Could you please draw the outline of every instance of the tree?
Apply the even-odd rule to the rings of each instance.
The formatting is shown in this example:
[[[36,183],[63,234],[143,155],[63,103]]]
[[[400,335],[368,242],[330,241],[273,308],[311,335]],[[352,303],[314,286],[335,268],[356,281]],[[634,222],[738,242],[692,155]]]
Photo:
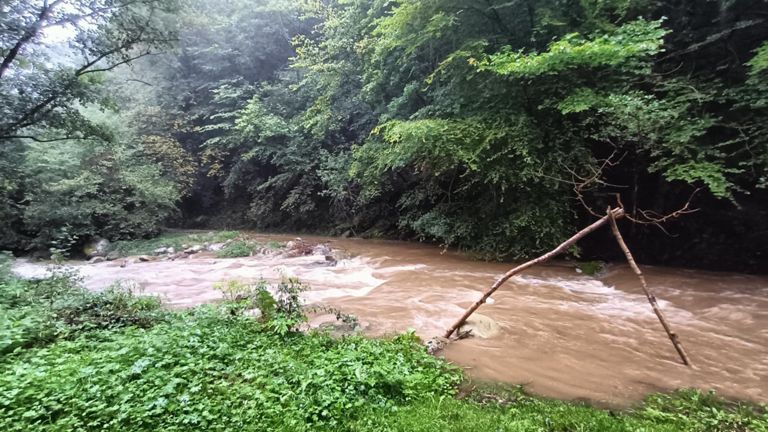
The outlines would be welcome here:
[[[2,59],[0,66],[0,141],[18,138],[46,141],[98,135],[99,131],[79,114],[77,105],[103,101],[97,90],[102,73],[132,62],[172,43],[175,37],[173,28],[163,21],[167,14],[176,10],[175,0],[59,0],[36,2],[12,0],[2,6],[0,18],[0,52]],[[54,43],[55,34],[63,35],[66,42]]]

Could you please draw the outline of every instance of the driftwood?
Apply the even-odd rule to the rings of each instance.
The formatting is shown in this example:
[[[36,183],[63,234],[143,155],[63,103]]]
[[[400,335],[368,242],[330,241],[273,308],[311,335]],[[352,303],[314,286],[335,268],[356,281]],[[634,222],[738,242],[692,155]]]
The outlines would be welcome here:
[[[608,208],[607,215],[582,230],[550,252],[516,267],[504,274],[484,293],[482,297],[466,310],[464,314],[445,332],[444,338],[448,339],[461,328],[470,316],[486,302],[489,297],[511,278],[533,266],[543,263],[566,251],[573,246],[580,240],[604,225],[609,224],[620,247],[625,254],[630,266],[640,279],[645,294],[655,313],[668,335],[684,364],[690,366],[690,361],[677,336],[671,329],[659,307],[655,297],[649,289],[643,275],[632,256],[618,229],[616,220],[626,216],[624,209],[620,207],[615,209]]]
[[[635,261],[619,230],[611,209],[609,209],[607,215],[610,221],[611,229],[630,266],[639,279],[643,290],[654,312],[667,334],[683,363],[687,366],[691,366],[690,360],[679,339],[676,333],[672,331],[670,326],[658,305],[655,295],[650,290],[647,285],[645,278]]]
[[[604,217],[580,231],[572,237],[551,251],[537,258],[520,265],[509,271],[502,276],[485,292],[483,296],[468,309],[447,331],[443,337],[450,338],[482,304],[484,304],[490,296],[512,277],[535,265],[543,263],[568,250],[581,239],[606,224],[612,219],[619,219],[625,216],[624,208],[618,208],[610,211],[610,214]]]

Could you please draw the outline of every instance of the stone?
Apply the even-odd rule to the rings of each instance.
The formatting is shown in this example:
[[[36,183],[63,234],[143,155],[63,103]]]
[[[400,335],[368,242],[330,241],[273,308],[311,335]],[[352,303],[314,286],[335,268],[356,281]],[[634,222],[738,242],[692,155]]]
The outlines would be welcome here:
[[[206,249],[209,251],[213,251],[214,252],[219,251],[223,249],[225,245],[225,243],[212,243],[214,244],[209,244]]]
[[[336,266],[338,262],[336,258],[332,255],[325,255],[325,260],[329,265],[330,266]]]
[[[161,247],[157,249],[152,252],[156,255],[162,255],[168,253],[168,248],[164,247]]]
[[[89,260],[89,263],[92,264],[96,264],[101,263],[106,261],[106,258],[101,256],[95,256]]]
[[[426,345],[428,353],[432,355],[436,355],[443,351],[447,345],[449,341],[448,339],[441,337],[437,336],[427,341]]]
[[[137,256],[138,261],[143,262],[150,262],[158,260],[158,257],[155,256],[151,256],[143,255],[138,257]]]
[[[204,246],[200,245],[194,245],[184,250],[184,253],[189,255],[198,253],[204,250]]]
[[[120,254],[118,252],[114,251],[107,254],[106,258],[108,261],[112,261],[116,260],[120,258]]]
[[[471,331],[471,336],[479,337],[485,339],[491,338],[499,334],[502,329],[496,321],[489,317],[481,314],[476,313],[469,317],[459,330],[460,333]]]
[[[88,258],[92,258],[97,256],[104,257],[109,253],[110,242],[106,239],[100,238],[97,237],[88,242],[84,247],[83,252]]]
[[[315,255],[321,255],[328,256],[332,255],[332,253],[331,248],[324,244],[317,244],[312,250],[312,254]]]
[[[166,251],[167,254],[172,255],[176,253],[176,252],[175,248],[171,247],[168,247]]]

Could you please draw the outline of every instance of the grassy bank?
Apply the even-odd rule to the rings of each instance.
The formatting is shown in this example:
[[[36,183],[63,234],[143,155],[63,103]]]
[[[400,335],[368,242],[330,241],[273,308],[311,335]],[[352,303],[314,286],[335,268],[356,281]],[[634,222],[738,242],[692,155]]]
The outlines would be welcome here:
[[[267,299],[259,288],[238,301],[181,312],[165,312],[156,300],[138,297],[120,288],[95,295],[79,288],[76,281],[65,273],[43,282],[19,281],[4,274],[0,279],[0,338],[8,342],[0,355],[0,431],[118,430],[123,431],[311,431],[768,431],[768,418],[760,407],[724,402],[716,397],[692,391],[653,396],[635,410],[616,413],[576,404],[530,397],[518,389],[481,389],[457,399],[462,372],[440,359],[429,356],[414,336],[406,334],[390,339],[345,338],[335,339],[323,333],[302,334],[294,330],[304,317],[295,308],[295,295],[301,287],[291,280],[278,287],[278,298]],[[246,312],[256,306],[269,311],[268,318],[255,319]]]

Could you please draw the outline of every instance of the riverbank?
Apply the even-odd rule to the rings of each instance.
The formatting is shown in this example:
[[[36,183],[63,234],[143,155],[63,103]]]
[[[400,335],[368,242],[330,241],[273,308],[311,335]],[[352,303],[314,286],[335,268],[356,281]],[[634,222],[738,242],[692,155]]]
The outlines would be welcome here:
[[[631,431],[767,430],[768,422],[764,407],[726,402],[713,396],[694,391],[652,396],[629,410],[618,412],[597,409],[584,404],[563,402],[528,396],[517,387],[471,388],[461,370],[441,359],[428,355],[413,333],[387,338],[346,337],[338,339],[321,332],[302,333],[291,330],[300,320],[277,307],[267,320],[247,313],[251,305],[240,300],[176,311],[165,311],[157,299],[136,296],[122,288],[95,293],[81,289],[69,275],[60,273],[38,283],[11,278],[6,271],[0,278],[0,306],[5,317],[0,362],[5,372],[0,379],[0,429],[10,431],[43,430],[149,430],[420,431],[527,431],[550,430]],[[294,282],[272,292],[292,292]]]
[[[484,305],[479,312],[497,323],[499,332],[491,338],[472,338],[450,345],[444,354],[448,360],[464,368],[473,380],[521,384],[537,395],[564,400],[588,400],[601,406],[619,409],[634,406],[650,393],[669,392],[681,388],[713,389],[726,398],[768,403],[768,331],[768,279],[755,276],[642,266],[663,310],[691,355],[695,368],[682,366],[642,293],[634,274],[622,265],[609,265],[596,278],[579,272],[576,263],[563,261],[532,269],[494,294],[492,304]],[[98,292],[121,280],[129,280],[145,293],[161,297],[164,303],[178,310],[222,300],[222,294],[213,287],[229,280],[255,282],[262,278],[276,283],[283,273],[293,275],[312,286],[312,290],[301,294],[306,302],[324,304],[357,316],[366,335],[378,337],[414,330],[424,341],[441,334],[498,276],[508,269],[508,264],[480,262],[451,251],[414,243],[304,236],[309,242],[326,243],[340,256],[334,266],[321,255],[288,257],[279,252],[236,258],[217,258],[214,252],[201,252],[184,259],[137,262],[69,263],[82,274],[85,287]],[[286,244],[296,236],[243,233],[249,242]],[[44,275],[45,265],[21,261],[15,268],[25,275]]]

